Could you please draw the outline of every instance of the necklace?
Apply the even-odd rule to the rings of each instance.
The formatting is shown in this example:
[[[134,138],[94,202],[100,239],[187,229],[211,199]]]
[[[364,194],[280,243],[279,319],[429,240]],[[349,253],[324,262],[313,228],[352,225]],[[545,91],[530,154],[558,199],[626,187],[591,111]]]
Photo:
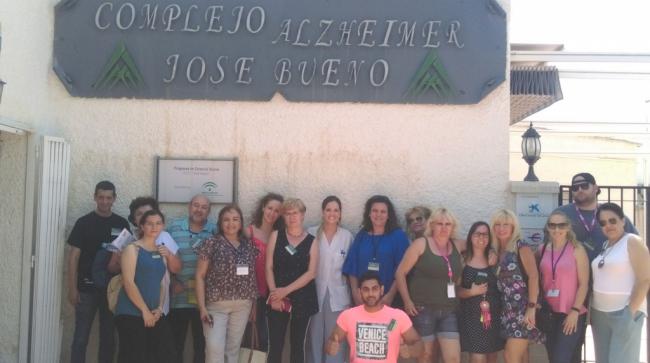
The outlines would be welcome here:
[[[598,263],[598,268],[602,268],[604,266],[605,262],[605,258],[613,249],[617,244],[617,243],[611,246],[609,245],[609,241],[606,241],[604,247],[603,245],[603,250],[601,254],[602,257]]]

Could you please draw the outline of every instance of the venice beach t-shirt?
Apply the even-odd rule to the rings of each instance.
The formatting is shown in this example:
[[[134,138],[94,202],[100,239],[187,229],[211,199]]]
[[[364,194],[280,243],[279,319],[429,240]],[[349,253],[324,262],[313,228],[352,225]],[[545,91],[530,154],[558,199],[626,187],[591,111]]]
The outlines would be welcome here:
[[[362,305],[341,312],[337,320],[337,325],[346,332],[350,350],[350,363],[396,363],[399,355],[400,339],[403,333],[412,327],[411,320],[403,311],[386,306],[374,313],[367,312]]]

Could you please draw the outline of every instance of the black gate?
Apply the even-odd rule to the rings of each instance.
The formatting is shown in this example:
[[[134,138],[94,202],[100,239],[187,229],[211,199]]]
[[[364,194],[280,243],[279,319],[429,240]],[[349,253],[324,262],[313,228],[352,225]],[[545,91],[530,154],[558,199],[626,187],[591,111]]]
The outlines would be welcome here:
[[[650,187],[642,186],[599,186],[601,191],[598,197],[600,203],[608,202],[612,202],[621,206],[626,216],[631,220],[650,250],[650,233],[647,232],[650,225],[650,201],[648,198],[650,195]],[[562,205],[572,202],[572,197],[571,186],[567,185],[561,185],[558,198],[558,204]],[[646,362],[650,362],[650,334],[646,334]],[[587,362],[586,349],[583,349],[583,362]],[[646,319],[646,333],[650,324],[650,317]]]

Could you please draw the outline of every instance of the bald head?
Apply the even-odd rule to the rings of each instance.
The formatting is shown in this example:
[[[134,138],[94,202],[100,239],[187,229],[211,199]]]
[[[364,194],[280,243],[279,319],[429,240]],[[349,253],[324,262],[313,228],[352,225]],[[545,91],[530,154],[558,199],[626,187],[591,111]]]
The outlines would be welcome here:
[[[188,210],[189,216],[189,220],[191,224],[196,225],[204,226],[206,224],[208,216],[210,212],[211,205],[209,200],[204,194],[198,194],[193,196],[189,204]]]

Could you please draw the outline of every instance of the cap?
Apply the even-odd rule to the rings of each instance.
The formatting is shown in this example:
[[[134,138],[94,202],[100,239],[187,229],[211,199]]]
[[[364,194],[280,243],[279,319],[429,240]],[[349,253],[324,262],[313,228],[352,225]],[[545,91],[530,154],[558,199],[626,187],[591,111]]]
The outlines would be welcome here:
[[[571,185],[586,182],[596,185],[596,183],[595,179],[593,175],[589,173],[583,172],[584,173],[579,173],[573,176]],[[574,180],[579,177],[583,177],[581,178],[584,179],[577,182]]]

